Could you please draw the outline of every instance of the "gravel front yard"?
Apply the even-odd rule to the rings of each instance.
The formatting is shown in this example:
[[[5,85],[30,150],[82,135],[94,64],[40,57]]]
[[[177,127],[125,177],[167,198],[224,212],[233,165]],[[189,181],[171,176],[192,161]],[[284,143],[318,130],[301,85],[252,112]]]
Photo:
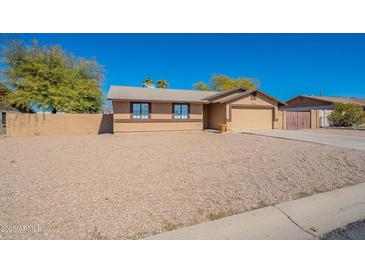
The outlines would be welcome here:
[[[1,228],[0,237],[7,239],[134,239],[192,224],[311,194],[365,181],[365,152],[309,143],[240,134],[220,134],[205,132],[195,132],[174,133],[170,132],[120,135],[38,137],[16,138],[0,138],[0,224]],[[39,226],[40,232],[5,232],[11,226]]]

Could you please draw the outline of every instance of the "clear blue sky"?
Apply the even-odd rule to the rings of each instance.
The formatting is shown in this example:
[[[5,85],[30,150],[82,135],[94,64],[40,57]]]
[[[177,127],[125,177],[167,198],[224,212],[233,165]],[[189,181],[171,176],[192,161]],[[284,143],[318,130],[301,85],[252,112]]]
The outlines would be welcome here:
[[[0,45],[4,44],[7,39],[17,38],[29,44],[35,38],[42,44],[57,44],[78,56],[93,57],[105,68],[105,80],[103,85],[104,95],[108,90],[110,85],[121,85],[140,86],[140,81],[148,75],[155,79],[168,79],[171,88],[182,89],[191,89],[194,82],[201,81],[208,81],[212,73],[220,73],[235,77],[243,76],[257,78],[261,83],[261,89],[280,99],[285,100],[299,94],[307,94],[318,95],[322,88],[324,95],[365,97],[365,34],[359,34],[1,34]]]

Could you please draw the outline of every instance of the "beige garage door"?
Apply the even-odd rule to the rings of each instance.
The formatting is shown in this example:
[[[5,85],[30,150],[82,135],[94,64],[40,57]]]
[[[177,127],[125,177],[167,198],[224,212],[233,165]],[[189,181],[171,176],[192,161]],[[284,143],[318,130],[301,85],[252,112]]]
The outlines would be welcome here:
[[[272,118],[273,113],[273,109],[232,109],[232,118],[231,129],[234,130],[257,129],[272,129],[273,117]]]

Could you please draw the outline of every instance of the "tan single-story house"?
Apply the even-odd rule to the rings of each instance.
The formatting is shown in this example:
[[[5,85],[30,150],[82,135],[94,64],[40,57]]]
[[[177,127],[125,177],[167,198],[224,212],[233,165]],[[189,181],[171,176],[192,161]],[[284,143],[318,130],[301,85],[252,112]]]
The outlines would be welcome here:
[[[150,131],[164,131],[218,129],[218,124],[225,124],[228,130],[263,129],[268,129],[281,128],[282,120],[278,118],[282,113],[278,111],[278,107],[286,104],[258,89],[247,90],[242,88],[237,88],[221,92],[211,91],[186,90],[117,86],[111,86],[108,94],[107,99],[112,101],[113,115],[113,123],[114,133]]]
[[[283,109],[287,111],[293,110],[294,111],[307,111],[312,109],[325,110],[333,110],[333,103],[351,103],[356,104],[361,106],[365,109],[365,98],[344,97],[326,96],[313,96],[299,95],[287,101],[286,105]]]

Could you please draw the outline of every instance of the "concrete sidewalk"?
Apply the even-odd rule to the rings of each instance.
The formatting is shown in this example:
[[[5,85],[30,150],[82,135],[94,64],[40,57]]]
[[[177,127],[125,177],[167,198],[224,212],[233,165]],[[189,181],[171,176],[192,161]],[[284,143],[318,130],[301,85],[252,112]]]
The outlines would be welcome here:
[[[298,130],[248,130],[241,133],[250,134],[263,136],[280,138],[293,140],[310,142],[341,147],[346,148],[362,150],[365,150],[365,137],[339,135],[320,133],[310,132]]]
[[[216,220],[152,236],[145,239],[164,239],[168,240],[187,239],[235,240],[242,239],[315,239],[324,234],[348,224],[365,218],[365,183],[360,184],[291,201]]]

